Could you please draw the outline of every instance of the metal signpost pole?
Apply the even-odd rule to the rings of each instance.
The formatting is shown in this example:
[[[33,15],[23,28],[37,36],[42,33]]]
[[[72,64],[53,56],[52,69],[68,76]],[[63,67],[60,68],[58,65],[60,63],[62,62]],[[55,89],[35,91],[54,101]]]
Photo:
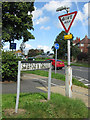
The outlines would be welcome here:
[[[65,88],[65,92],[66,96],[71,97],[72,97],[72,68],[70,66],[70,40],[67,41],[67,44],[68,48],[67,46],[68,52],[68,65],[65,71],[66,71],[66,75]],[[69,33],[68,32],[68,34],[69,34]]]
[[[70,66],[70,40],[68,40],[67,43],[68,57],[68,65],[65,71],[66,71],[66,75],[65,88],[65,95],[69,97],[72,97],[72,68]],[[69,13],[69,9],[67,9],[67,13]],[[71,32],[68,32],[68,36],[69,34]]]
[[[66,32],[67,33],[69,34],[65,37],[68,37],[67,41],[67,45],[68,57],[68,65],[65,71],[66,73],[65,88],[65,92],[66,96],[71,97],[72,97],[72,68],[70,66],[70,39],[72,39],[72,34],[70,37],[70,32],[69,31],[72,24],[76,16],[77,12],[78,11],[75,11],[71,13],[69,13],[69,7],[63,6],[60,7],[56,9],[57,13],[59,11],[66,10],[67,12],[67,14],[63,15],[62,15],[58,17]]]
[[[50,89],[51,91],[51,72],[52,64],[50,63],[49,73],[48,82],[48,100],[50,100],[50,96],[51,92]]]
[[[57,63],[57,50],[56,48],[56,52],[55,61],[55,73],[56,75]]]
[[[18,61],[18,70],[17,83],[17,91],[16,104],[15,111],[17,114],[19,101],[20,88],[20,77],[21,65],[21,61]]]
[[[59,48],[59,44],[57,42],[55,45],[56,52],[55,59],[55,73],[56,75],[57,63],[57,51]]]

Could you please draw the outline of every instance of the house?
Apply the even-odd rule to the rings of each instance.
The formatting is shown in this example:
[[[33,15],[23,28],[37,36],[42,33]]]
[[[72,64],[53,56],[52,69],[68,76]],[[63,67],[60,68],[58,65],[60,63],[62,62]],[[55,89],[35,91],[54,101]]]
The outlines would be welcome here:
[[[22,56],[23,52],[22,54],[21,50],[17,50],[15,53],[17,57],[18,57]]]
[[[90,45],[90,40],[87,36],[86,34],[85,39],[84,37],[81,41],[80,38],[76,37],[76,40],[73,41],[73,45],[77,45],[78,47],[79,49],[80,47],[81,52],[86,53],[88,53],[88,49]]]

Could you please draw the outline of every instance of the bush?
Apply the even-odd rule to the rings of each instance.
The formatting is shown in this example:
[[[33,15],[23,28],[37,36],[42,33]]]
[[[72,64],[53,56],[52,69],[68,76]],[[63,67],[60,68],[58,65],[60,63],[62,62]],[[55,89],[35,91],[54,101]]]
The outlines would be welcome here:
[[[2,81],[17,81],[17,77],[18,67],[18,61],[21,60],[18,56],[18,58],[14,55],[16,54],[11,51],[5,51],[7,52],[2,51]]]
[[[84,61],[88,60],[88,56],[87,53],[84,53],[82,52],[78,54],[77,59],[80,60],[84,60]]]

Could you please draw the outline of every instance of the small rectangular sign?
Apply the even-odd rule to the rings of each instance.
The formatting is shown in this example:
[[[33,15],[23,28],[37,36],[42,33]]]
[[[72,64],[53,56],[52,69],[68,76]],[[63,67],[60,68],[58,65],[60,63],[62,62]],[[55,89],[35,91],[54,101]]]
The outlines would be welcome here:
[[[11,43],[10,45],[10,49],[16,49],[16,43]]]
[[[70,35],[65,35],[64,38],[65,40],[69,40],[72,39],[72,34],[68,34]]]

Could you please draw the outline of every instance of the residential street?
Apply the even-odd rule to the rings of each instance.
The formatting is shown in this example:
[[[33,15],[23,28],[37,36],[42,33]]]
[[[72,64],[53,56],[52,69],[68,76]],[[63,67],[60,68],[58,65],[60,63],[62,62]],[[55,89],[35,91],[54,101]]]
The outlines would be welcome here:
[[[72,71],[73,77],[77,78],[78,80],[82,82],[86,85],[88,85],[86,86],[90,85],[89,76],[90,68],[84,67],[74,66],[70,66],[72,67]],[[66,65],[62,70],[57,70],[57,73],[65,74],[65,69]],[[53,71],[54,73],[54,70]]]
[[[48,86],[48,79],[47,77],[43,77],[38,75],[30,74],[25,74],[20,78],[22,78],[21,83],[20,87],[21,86],[20,92],[23,93],[36,93],[45,92],[47,93],[48,88],[47,84]],[[72,90],[72,97],[75,98],[81,99],[84,103],[85,101],[86,106],[89,107],[88,100],[89,96],[90,97],[88,93],[88,89],[80,87],[73,85]],[[63,94],[61,95],[65,95],[65,85],[64,81],[53,79],[51,81],[51,92]],[[13,93],[17,93],[17,84],[15,83],[3,83],[2,86],[2,93],[5,94]]]

